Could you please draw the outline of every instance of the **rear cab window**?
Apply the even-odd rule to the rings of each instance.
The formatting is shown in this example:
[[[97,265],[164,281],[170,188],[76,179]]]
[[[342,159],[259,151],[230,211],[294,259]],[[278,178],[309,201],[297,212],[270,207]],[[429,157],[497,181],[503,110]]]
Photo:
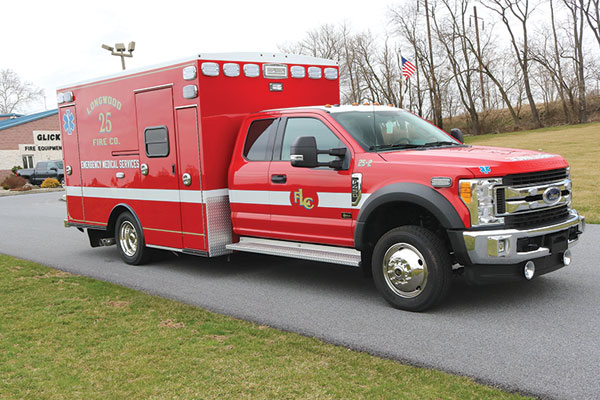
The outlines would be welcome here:
[[[263,119],[253,121],[250,126],[247,133],[243,151],[244,158],[250,161],[270,161],[272,153],[272,141],[277,128],[277,120],[273,118]]]

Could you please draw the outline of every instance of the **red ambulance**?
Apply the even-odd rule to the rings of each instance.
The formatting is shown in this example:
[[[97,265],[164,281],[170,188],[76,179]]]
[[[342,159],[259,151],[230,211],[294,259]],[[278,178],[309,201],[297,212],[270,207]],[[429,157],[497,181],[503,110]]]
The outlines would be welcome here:
[[[389,303],[400,309],[423,311],[441,300],[449,290],[453,273],[462,273],[468,282],[485,283],[509,279],[529,279],[570,264],[571,249],[586,226],[584,218],[571,208],[571,183],[568,164],[561,156],[531,151],[463,145],[460,131],[449,135],[415,115],[397,108],[372,104],[339,106],[339,67],[334,61],[305,56],[258,53],[203,54],[179,61],[65,86],[58,90],[66,180],[67,218],[64,225],[86,230],[92,247],[116,244],[123,261],[132,264],[147,262],[153,248],[211,257],[241,251],[269,254],[362,267]]]

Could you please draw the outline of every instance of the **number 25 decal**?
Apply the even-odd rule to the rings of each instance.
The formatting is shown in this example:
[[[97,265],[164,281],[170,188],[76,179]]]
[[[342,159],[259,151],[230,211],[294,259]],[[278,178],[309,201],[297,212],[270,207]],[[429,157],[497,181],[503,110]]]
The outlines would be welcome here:
[[[107,112],[106,114],[102,113],[100,113],[98,119],[101,125],[100,124],[100,129],[99,133],[110,133],[112,129],[112,124],[110,119],[111,115],[111,112]]]

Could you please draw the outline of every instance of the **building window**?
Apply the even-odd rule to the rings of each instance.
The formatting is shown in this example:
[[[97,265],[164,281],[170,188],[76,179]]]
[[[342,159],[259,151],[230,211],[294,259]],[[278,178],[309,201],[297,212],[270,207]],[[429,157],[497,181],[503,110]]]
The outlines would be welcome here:
[[[34,168],[33,159],[33,155],[24,155],[22,156],[23,164],[23,168],[27,169],[28,168]]]

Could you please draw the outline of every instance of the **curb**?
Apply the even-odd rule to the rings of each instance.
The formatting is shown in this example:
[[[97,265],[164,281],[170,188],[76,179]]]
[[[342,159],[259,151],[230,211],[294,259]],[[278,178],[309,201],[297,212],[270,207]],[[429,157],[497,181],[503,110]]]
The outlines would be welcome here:
[[[0,190],[0,197],[8,196],[23,195],[31,194],[44,193],[53,192],[64,191],[65,189],[61,187],[62,188],[46,188],[34,189],[27,191],[19,191],[1,190],[1,187]]]

